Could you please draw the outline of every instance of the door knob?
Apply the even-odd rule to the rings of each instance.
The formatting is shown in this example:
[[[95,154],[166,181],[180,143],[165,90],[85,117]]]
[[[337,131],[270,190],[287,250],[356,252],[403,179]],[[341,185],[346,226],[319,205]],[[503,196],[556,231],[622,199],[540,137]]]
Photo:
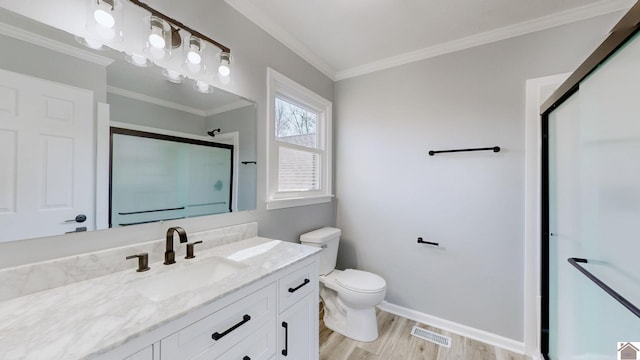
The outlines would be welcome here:
[[[82,214],[78,214],[74,219],[67,220],[63,222],[68,223],[81,223],[85,222],[87,218],[86,215]]]

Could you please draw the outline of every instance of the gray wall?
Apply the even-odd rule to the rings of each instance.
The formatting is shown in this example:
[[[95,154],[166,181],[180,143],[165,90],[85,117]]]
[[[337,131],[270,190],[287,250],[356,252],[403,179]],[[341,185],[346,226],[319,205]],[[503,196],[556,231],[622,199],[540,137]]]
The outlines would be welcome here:
[[[265,210],[266,176],[266,68],[271,67],[327,99],[333,101],[334,82],[324,75],[222,1],[199,0],[190,2],[190,6],[186,7],[182,3],[168,0],[153,1],[155,7],[203,33],[230,47],[234,56],[232,82],[223,89],[256,101],[257,121],[257,207],[255,211],[251,211],[195,218],[170,222],[147,224],[129,228],[116,229],[64,236],[0,243],[0,267],[5,267],[118,246],[126,244],[162,238],[168,226],[181,225],[189,232],[253,221],[259,221],[259,235],[289,241],[297,241],[301,233],[318,227],[335,225],[335,205],[331,203],[269,211]],[[39,11],[38,16],[56,17],[54,13],[50,14]],[[86,6],[83,1],[75,1],[74,6]],[[97,71],[106,80],[106,72],[102,69]],[[2,58],[11,53],[4,47]],[[106,82],[101,93],[106,94]],[[22,4],[14,4],[18,9]]]
[[[106,68],[80,59],[0,34],[0,48],[3,49],[0,58],[0,68],[19,73],[70,85],[87,89],[94,91],[94,98],[98,101],[104,102],[106,98]]]
[[[338,266],[359,268],[380,274],[388,283],[387,302],[519,341],[523,341],[524,187],[524,153],[525,83],[527,79],[573,71],[604,38],[622,14],[613,14],[498,42],[342,81],[336,83],[336,164],[337,226],[343,230]],[[428,150],[497,146],[503,149],[500,153],[486,152],[428,156]],[[417,236],[442,244],[440,248],[417,245]]]
[[[237,206],[239,211],[256,209],[256,196],[257,164],[242,164],[243,161],[256,161],[256,128],[255,124],[256,112],[256,108],[253,104],[241,108],[214,115],[206,118],[206,128],[208,131],[213,129],[220,128],[222,133],[239,132],[239,142],[238,149],[234,149],[239,152],[238,187],[238,193]]]

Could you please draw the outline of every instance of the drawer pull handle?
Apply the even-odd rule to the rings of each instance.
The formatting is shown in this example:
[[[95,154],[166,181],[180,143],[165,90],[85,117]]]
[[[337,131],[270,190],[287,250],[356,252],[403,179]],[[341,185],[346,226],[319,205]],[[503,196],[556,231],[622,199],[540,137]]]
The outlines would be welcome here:
[[[310,283],[310,280],[306,278],[305,278],[303,283],[298,286],[294,288],[289,288],[288,291],[289,293],[293,293],[301,288],[307,284]]]
[[[248,356],[244,356],[243,359],[244,360],[250,360],[252,359]]]
[[[287,356],[288,350],[288,326],[287,322],[282,322],[282,327],[284,328],[285,332],[285,347],[281,352],[283,356]]]
[[[218,340],[227,335],[250,320],[252,318],[247,314],[243,315],[243,320],[239,322],[222,333],[220,333],[216,332],[212,334],[212,339],[217,341]]]

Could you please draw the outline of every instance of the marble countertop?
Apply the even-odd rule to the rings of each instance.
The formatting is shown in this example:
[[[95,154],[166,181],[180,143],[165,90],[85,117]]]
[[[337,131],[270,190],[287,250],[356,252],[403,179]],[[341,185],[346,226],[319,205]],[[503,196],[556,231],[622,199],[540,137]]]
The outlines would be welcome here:
[[[160,262],[150,264],[151,271],[139,273],[135,271],[137,261],[131,260],[132,269],[63,286],[0,302],[0,359],[80,359],[106,352],[219,299],[243,288],[316,253],[319,249],[298,244],[256,237],[197,252],[195,259],[187,260],[180,258],[175,265],[165,266]],[[192,291],[158,301],[154,301],[140,294],[133,286],[145,278],[179,269],[213,256],[223,257],[249,265],[210,286],[198,288]]]

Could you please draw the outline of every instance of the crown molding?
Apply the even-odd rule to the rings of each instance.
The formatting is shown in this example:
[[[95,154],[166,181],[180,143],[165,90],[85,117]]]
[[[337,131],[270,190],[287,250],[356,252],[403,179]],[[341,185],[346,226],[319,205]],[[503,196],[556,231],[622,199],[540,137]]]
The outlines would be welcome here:
[[[247,0],[224,0],[228,4],[305,60],[321,72],[335,81],[342,80],[378,71],[459,51],[551,28],[568,24],[621,10],[627,10],[636,2],[633,0],[604,0],[588,5],[564,11],[486,32],[391,57],[386,58],[354,67],[337,71],[295,38],[282,27],[274,22],[263,14]]]
[[[107,86],[107,92],[111,94],[117,95],[152,104],[175,110],[193,114],[202,117],[206,117],[241,108],[247,106],[254,104],[250,101],[241,99],[225,105],[207,110],[206,111],[191,107],[154,97],[144,94],[121,88],[113,86]]]
[[[270,35],[314,67],[319,71],[334,81],[336,70],[323,59],[306,46],[299,41],[281,26],[273,21],[265,15],[247,0],[225,0],[226,3]]]
[[[238,100],[233,102],[219,107],[213,108],[205,112],[205,116],[210,116],[230,111],[242,108],[250,105],[254,105],[254,103],[247,100],[241,99]]]
[[[144,94],[120,88],[112,86],[107,86],[107,92],[113,94],[133,99],[168,108],[204,117],[207,116],[207,112],[194,108],[169,101],[164,100],[160,99]]]
[[[5,23],[0,23],[0,34],[7,36],[33,44],[80,59],[106,67],[113,63],[113,59],[95,54],[87,50],[85,50],[45,37]]]
[[[482,33],[441,44],[387,58],[336,72],[334,80],[338,81],[390,68],[447,54],[535,32],[611,13],[616,11],[627,10],[634,4],[634,0],[606,0],[589,5],[557,13]]]

